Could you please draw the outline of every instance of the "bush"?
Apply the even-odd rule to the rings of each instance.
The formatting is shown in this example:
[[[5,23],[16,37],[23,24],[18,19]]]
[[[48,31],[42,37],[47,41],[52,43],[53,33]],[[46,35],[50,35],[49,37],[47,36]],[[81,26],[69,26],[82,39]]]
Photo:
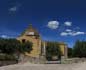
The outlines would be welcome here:
[[[0,56],[0,60],[18,60],[14,57],[16,56],[5,54],[1,54]]]

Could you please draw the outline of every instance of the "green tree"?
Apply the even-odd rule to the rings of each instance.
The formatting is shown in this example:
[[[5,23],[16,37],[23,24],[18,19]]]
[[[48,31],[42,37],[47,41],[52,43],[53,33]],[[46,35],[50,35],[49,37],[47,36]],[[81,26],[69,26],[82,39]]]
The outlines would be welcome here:
[[[52,57],[56,56],[59,60],[61,56],[61,53],[59,45],[57,42],[48,42],[46,48],[46,56],[47,60],[52,60]]]
[[[22,43],[21,42],[21,47],[19,47],[19,51],[23,53],[27,52],[30,53],[31,51],[32,49],[33,51],[32,46],[33,45],[32,42],[26,41],[28,42]]]
[[[80,40],[76,41],[75,46],[73,48],[73,56],[76,57],[81,57],[79,58],[84,57],[86,57],[86,41],[78,41]]]
[[[6,39],[0,38],[0,53],[2,53],[8,55],[15,55],[15,58],[17,56],[18,58],[20,54],[23,53],[28,52],[29,54],[32,49],[32,43],[28,41],[24,43],[22,43],[18,40],[14,39]]]
[[[73,48],[68,48],[68,57],[71,58],[73,57]]]
[[[11,54],[15,53],[18,49],[19,46],[20,48],[20,42],[18,40],[14,39],[0,39],[0,49],[2,53]]]

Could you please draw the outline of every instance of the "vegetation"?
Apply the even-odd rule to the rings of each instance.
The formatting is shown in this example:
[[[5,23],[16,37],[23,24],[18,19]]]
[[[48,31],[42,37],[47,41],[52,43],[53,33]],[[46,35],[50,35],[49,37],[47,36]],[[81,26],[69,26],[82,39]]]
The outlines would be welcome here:
[[[56,60],[61,58],[61,53],[59,45],[57,42],[48,42],[46,48],[46,56],[47,60],[53,60],[53,57],[57,57],[57,59]]]
[[[15,39],[6,39],[0,38],[0,60],[10,60],[15,59],[19,57],[20,53],[25,53],[26,52],[30,53],[30,52],[32,49],[32,43],[28,41],[24,43],[22,43],[19,41]],[[76,41],[76,42],[73,48],[68,48],[68,56],[69,58],[74,57],[78,57],[83,58],[81,57],[86,57],[86,41],[78,41],[80,40]],[[56,60],[61,58],[61,51],[58,43],[56,42],[48,42],[46,48],[46,56],[47,60],[53,60],[53,56],[54,57],[58,58]]]
[[[18,60],[14,55],[6,54],[0,54],[0,61],[6,60],[4,61],[9,60]]]
[[[73,48],[68,48],[68,58],[72,58],[73,56]]]
[[[6,39],[0,38],[0,53],[3,54],[4,54],[2,58],[4,59],[8,59],[9,57],[9,59],[14,57],[15,54],[15,58],[18,58],[20,54],[21,53],[25,53],[26,52],[30,53],[30,52],[32,49],[32,43],[28,41],[29,42],[22,43],[19,41],[15,39]],[[5,55],[5,56],[4,57],[4,55]]]
[[[76,41],[75,46],[73,48],[73,55],[74,57],[78,57],[83,58],[81,57],[86,57],[86,41],[78,41],[80,40]]]
[[[27,52],[30,53],[32,49],[32,42],[26,41],[28,42],[22,43],[21,44],[21,48],[20,46],[19,51],[23,53]]]

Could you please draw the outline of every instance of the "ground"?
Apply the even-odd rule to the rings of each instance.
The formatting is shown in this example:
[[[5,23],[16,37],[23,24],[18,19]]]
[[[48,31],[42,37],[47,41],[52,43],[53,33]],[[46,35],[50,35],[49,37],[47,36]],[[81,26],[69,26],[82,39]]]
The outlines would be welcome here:
[[[27,62],[28,63],[18,64],[12,65],[0,67],[0,70],[85,70],[86,68],[86,62],[79,63],[69,64],[31,64]]]

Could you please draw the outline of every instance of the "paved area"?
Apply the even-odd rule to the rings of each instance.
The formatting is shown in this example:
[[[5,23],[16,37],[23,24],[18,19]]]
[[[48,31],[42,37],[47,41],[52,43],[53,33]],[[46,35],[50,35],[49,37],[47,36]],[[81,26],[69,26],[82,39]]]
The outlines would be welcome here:
[[[22,64],[18,64],[6,66],[0,67],[0,70],[86,70],[86,62],[74,64],[44,64],[46,65],[42,64],[31,64],[27,62],[27,63]]]

